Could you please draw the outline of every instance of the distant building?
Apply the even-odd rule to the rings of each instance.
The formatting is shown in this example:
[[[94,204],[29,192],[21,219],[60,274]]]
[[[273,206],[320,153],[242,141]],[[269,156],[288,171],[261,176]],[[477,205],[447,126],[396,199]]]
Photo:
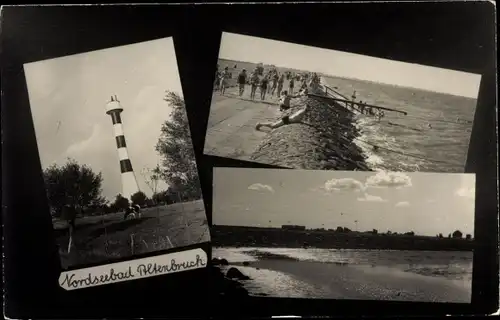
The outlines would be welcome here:
[[[287,230],[305,230],[306,228],[305,226],[293,225],[282,225],[282,229]]]

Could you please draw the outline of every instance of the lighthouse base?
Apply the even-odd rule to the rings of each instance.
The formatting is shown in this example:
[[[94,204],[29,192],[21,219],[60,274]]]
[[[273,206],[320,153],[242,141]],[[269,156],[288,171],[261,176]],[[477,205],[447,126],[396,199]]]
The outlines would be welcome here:
[[[122,196],[130,200],[131,200],[131,196],[136,193],[139,192],[139,189],[137,181],[135,175],[133,171],[128,171],[130,172],[125,172],[121,174],[122,184]]]

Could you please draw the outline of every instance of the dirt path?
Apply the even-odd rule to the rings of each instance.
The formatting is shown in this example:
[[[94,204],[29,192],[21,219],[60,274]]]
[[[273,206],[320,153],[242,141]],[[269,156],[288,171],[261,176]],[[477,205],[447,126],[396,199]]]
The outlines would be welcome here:
[[[217,92],[214,93],[209,117],[205,142],[204,153],[210,155],[247,160],[266,135],[266,132],[260,132],[255,130],[255,126],[257,122],[268,121],[274,121],[279,115],[276,96],[273,98],[267,95],[264,101],[260,100],[260,93],[258,88],[255,101],[250,100],[250,86],[247,85],[244,93],[242,97],[238,97],[238,88],[228,88],[224,96]]]

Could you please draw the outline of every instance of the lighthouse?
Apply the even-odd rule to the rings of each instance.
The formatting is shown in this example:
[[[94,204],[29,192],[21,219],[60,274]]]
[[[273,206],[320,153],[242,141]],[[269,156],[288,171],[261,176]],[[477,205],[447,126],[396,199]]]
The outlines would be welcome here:
[[[122,196],[130,200],[131,196],[139,191],[138,183],[137,182],[128,153],[121,117],[121,113],[123,112],[123,109],[115,94],[115,96],[111,96],[111,101],[108,102],[106,106],[106,114],[111,116],[119,158],[122,184]]]

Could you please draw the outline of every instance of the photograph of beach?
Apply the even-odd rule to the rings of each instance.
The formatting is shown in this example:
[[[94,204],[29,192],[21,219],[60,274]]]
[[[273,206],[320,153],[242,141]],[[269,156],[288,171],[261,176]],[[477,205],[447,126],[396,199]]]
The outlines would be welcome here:
[[[209,241],[209,231],[178,71],[173,38],[159,39],[28,63],[24,65],[31,109],[47,196],[62,269],[108,263],[119,260],[131,259],[135,256]]]
[[[212,242],[212,263],[233,287],[251,296],[327,299],[380,300],[401,301],[470,303],[473,267],[475,174],[431,173],[416,172],[410,173],[383,171],[374,172],[237,168],[216,167],[214,171]]]
[[[224,32],[222,36],[217,67],[215,71],[213,94],[205,141],[204,154],[297,169],[364,170],[409,171],[463,173],[472,129],[481,75],[397,61],[261,38]]]

